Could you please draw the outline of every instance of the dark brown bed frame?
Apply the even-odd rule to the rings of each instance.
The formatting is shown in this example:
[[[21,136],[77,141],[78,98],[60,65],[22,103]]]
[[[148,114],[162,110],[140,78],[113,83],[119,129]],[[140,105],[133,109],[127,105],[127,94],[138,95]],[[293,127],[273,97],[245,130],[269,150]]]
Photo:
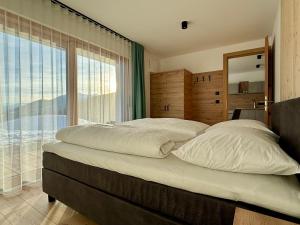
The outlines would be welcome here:
[[[101,225],[173,225],[177,224],[220,225],[232,225],[236,208],[241,208],[300,224],[300,219],[281,214],[276,212],[240,202],[236,202],[204,195],[193,193],[133,177],[94,167],[87,167],[83,164],[62,158],[52,153],[44,152],[43,165],[43,191],[48,194],[49,202],[53,202],[57,199],[86,216],[92,219]],[[272,105],[272,130],[280,136],[279,142],[283,149],[292,157],[300,163],[300,98],[277,103]],[[168,196],[168,205],[161,203],[163,196]],[[145,198],[145,191],[151,191],[151,198]],[[101,176],[94,181],[93,174]],[[300,174],[297,178],[300,180]]]

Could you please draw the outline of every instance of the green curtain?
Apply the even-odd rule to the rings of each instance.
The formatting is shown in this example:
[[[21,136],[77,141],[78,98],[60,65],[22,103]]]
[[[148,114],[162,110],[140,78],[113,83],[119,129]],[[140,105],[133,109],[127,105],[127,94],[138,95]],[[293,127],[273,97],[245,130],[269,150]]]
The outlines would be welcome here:
[[[141,45],[133,41],[132,46],[132,59],[133,89],[132,99],[133,113],[133,119],[136,119],[145,118],[146,114],[145,92],[144,75],[144,47]]]

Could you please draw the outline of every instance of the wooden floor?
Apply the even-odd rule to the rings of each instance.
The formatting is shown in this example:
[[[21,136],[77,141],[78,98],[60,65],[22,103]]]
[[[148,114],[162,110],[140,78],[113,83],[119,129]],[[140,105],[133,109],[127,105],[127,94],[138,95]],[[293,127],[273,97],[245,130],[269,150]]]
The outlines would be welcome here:
[[[19,194],[15,196],[11,197],[4,197],[0,194],[0,224],[3,225],[70,225],[96,225],[96,223],[91,221],[82,215],[75,211],[58,201],[54,203],[48,203],[48,199],[46,194],[42,192],[42,189],[40,185],[36,185],[31,187],[24,187],[24,190]]]

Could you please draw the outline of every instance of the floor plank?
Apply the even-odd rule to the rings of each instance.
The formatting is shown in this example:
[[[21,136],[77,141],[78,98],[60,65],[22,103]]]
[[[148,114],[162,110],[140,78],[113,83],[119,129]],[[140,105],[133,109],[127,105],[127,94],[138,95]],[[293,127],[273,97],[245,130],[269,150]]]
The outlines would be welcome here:
[[[3,225],[97,225],[97,224],[69,207],[58,201],[54,203],[48,203],[48,199],[46,194],[42,192],[41,185],[36,185],[31,187],[25,187],[21,192],[14,196],[9,197],[5,197],[0,195],[0,224]]]

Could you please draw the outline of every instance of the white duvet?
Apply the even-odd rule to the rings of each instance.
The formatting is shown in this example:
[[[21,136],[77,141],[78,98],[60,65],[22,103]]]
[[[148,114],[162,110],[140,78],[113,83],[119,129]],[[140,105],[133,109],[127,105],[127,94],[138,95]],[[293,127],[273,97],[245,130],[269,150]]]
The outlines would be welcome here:
[[[170,136],[172,136],[171,132],[152,129],[140,128],[130,126],[97,124],[95,125],[85,125],[68,127],[58,131],[55,139],[68,143],[100,150],[115,152],[134,155],[158,158],[162,158],[169,154],[175,145],[174,141],[171,140]]]
[[[94,124],[96,125],[82,125],[69,127],[59,130],[56,135],[56,139],[66,143],[73,144],[94,149],[120,153],[141,156],[157,158],[162,158],[168,155],[172,150],[177,148],[189,140],[204,132],[208,125],[202,123],[177,119],[142,119],[113,125]]]
[[[207,124],[195,121],[179,119],[177,118],[143,118],[145,119],[140,119],[124,122],[120,124],[127,125],[128,125],[136,127],[149,128],[156,129],[165,130],[178,133],[183,141],[186,141],[195,137],[204,132],[209,126]],[[173,141],[177,142],[177,139]]]

